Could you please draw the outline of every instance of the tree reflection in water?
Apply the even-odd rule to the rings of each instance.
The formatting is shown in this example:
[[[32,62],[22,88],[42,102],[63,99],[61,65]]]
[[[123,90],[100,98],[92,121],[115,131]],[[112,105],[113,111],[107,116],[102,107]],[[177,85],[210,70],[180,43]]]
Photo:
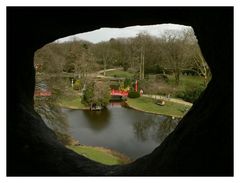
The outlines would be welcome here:
[[[158,118],[157,119],[154,115],[151,119],[143,120],[136,121],[133,126],[135,136],[136,136],[139,141],[146,141],[151,139],[155,141],[156,142],[161,143],[166,137],[169,134],[174,130],[178,123],[179,119],[173,119],[170,117],[164,117],[166,118],[162,121],[157,120]]]
[[[92,130],[93,129],[95,131],[99,131],[105,128],[109,125],[110,119],[110,115],[111,115],[108,109],[104,109],[100,111],[83,111],[84,116],[88,119],[89,124]]]

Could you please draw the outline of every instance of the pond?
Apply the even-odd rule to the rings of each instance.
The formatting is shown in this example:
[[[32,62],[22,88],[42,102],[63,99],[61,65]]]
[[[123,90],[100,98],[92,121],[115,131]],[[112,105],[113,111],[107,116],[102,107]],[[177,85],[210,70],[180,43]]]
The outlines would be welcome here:
[[[177,125],[179,119],[173,119],[170,117],[142,112],[134,110],[129,108],[123,103],[118,102],[114,102],[107,106],[107,109],[102,111],[75,110],[67,109],[61,109],[66,115],[69,122],[69,132],[75,139],[79,140],[80,144],[88,145],[93,146],[99,146],[115,150],[124,154],[131,158],[133,160],[144,155],[151,153]]]

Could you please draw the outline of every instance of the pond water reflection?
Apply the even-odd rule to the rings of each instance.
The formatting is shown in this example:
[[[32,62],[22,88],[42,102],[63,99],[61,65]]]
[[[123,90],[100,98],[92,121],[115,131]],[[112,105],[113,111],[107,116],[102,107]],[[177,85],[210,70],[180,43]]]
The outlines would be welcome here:
[[[128,156],[132,159],[135,159],[139,157],[147,154],[153,151],[176,126],[178,122],[178,119],[173,119],[170,117],[165,116],[146,113],[134,110],[126,107],[120,103],[113,103],[108,105],[107,109],[102,111],[73,110],[67,109],[61,109],[66,115],[68,119],[69,123],[69,131],[72,136],[78,140],[82,144],[94,146],[100,146],[112,149],[120,152]]]

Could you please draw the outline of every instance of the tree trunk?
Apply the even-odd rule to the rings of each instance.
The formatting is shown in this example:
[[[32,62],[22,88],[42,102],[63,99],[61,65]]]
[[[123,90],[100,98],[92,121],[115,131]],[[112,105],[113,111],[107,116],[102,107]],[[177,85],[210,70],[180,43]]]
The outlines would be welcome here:
[[[142,54],[141,52],[140,59],[140,67],[139,80],[143,79],[142,78]]]
[[[104,58],[104,76],[106,76],[106,60]]]
[[[139,80],[143,80],[144,78],[144,55],[142,50],[141,48],[140,61],[140,69]]]
[[[178,69],[174,72],[175,78],[175,82],[177,86],[179,85],[180,77],[180,71]]]
[[[142,57],[142,79],[144,79],[144,54]]]

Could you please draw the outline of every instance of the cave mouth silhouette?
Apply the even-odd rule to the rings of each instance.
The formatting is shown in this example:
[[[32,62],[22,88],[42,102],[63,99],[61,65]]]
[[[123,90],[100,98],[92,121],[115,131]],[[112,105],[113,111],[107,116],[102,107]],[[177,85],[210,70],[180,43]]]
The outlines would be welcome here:
[[[53,42],[47,44],[34,52],[35,80],[34,109],[42,118],[48,127],[54,131],[60,141],[65,145],[71,145],[80,144],[91,145],[80,138],[74,138],[71,132],[71,121],[67,117],[69,112],[61,112],[61,107],[54,104],[55,100],[75,94],[69,88],[74,87],[74,83],[79,80],[81,84],[87,80],[100,80],[88,75],[99,72],[99,70],[93,71],[92,67],[86,64],[86,61],[82,59],[79,55],[91,53],[93,56],[95,53],[93,49],[100,49],[98,45],[102,42],[107,43],[110,47],[110,53],[109,68],[121,67],[121,65],[114,64],[112,60],[121,58],[114,56],[115,51],[120,53],[119,47],[116,48],[116,42],[122,49],[131,48],[131,45],[135,43],[135,49],[140,47],[136,43],[138,35],[142,34],[147,41],[144,45],[146,52],[145,76],[146,82],[171,87],[171,98],[174,90],[172,78],[170,84],[169,78],[174,76],[170,69],[163,72],[159,68],[157,71],[149,69],[148,60],[160,65],[160,67],[164,67],[162,62],[152,61],[151,50],[147,48],[149,44],[153,49],[161,50],[161,42],[167,43],[167,38],[177,45],[173,49],[179,49],[172,54],[176,54],[180,57],[184,54],[184,49],[177,47],[179,42],[188,49],[186,54],[191,55],[191,61],[187,61],[189,65],[184,69],[184,63],[182,63],[181,69],[180,84],[175,88],[187,87],[186,90],[179,90],[182,95],[186,97],[185,91],[194,98],[206,89],[208,80],[204,80],[203,72],[197,71],[196,68],[204,69],[208,72],[210,81],[210,73],[209,68],[201,54],[201,49],[196,55],[196,50],[192,49],[198,49],[198,45],[196,36],[192,27],[168,23],[164,24],[125,27],[123,28],[102,28],[89,32],[60,38]],[[135,151],[143,151],[145,141],[149,140],[149,144],[156,144],[149,147],[145,147],[146,151],[144,155],[148,154],[158,146],[173,129],[177,126],[178,122],[182,117],[176,117],[162,114],[167,117],[170,129],[166,128],[167,124],[163,119],[158,122],[162,123],[154,123],[152,119],[146,119],[143,121],[135,121],[133,133],[139,139],[137,144],[134,137],[125,134],[125,138],[128,137],[132,142],[132,148],[139,149]],[[110,124],[114,124],[115,120],[108,120],[112,112],[108,110],[100,112],[93,112],[83,111],[84,116],[89,120],[87,124],[90,124],[88,130],[94,133],[98,129],[103,134]],[[97,142],[96,146],[105,146],[113,150],[116,146],[113,147],[112,143],[121,141],[122,146],[118,147],[118,151],[122,153],[126,152],[125,147],[128,146],[127,140],[122,142],[120,137],[114,141],[109,140],[106,144],[106,139],[102,141],[89,135],[83,136],[92,139],[92,143]],[[82,68],[88,71],[87,76],[83,76],[76,68],[66,69],[67,63],[71,62],[72,65],[79,64],[78,58],[82,62],[87,65]],[[188,96],[188,100],[183,107],[179,108],[175,113],[180,112],[185,115],[192,106],[187,102],[193,103],[192,98]],[[138,53],[131,50],[131,54],[125,52],[123,57],[130,62],[129,56],[133,54],[137,57]],[[166,76],[168,80],[160,79],[147,78],[148,75],[157,76]],[[38,96],[38,91],[42,92],[43,95],[50,91],[53,95],[44,97]],[[112,130],[116,133],[120,132],[124,134],[123,130],[118,130],[112,126]],[[109,133],[104,136],[111,139],[117,134],[110,136]],[[168,101],[167,94],[163,95],[164,101]],[[129,33],[129,30],[139,32],[134,34]],[[98,40],[107,36],[108,39],[100,41]],[[71,56],[73,57],[70,62],[66,59]],[[98,58],[97,57],[91,62],[96,63]],[[127,71],[134,69],[130,65]],[[81,89],[75,89],[75,92],[81,92]],[[143,88],[145,94],[149,94],[145,88]],[[198,57],[193,58],[192,52]],[[117,35],[122,35],[114,38],[114,33]],[[191,46],[191,53],[189,48],[185,45]],[[136,61],[135,70],[139,61]],[[181,38],[191,42],[182,41]],[[195,65],[197,60],[200,65]],[[92,34],[92,36],[86,36],[86,34]],[[93,36],[96,40],[90,40]],[[190,81],[185,81],[188,77]],[[138,148],[138,143],[142,144]],[[123,32],[128,34],[124,36]],[[114,40],[115,44],[111,45]],[[124,154],[131,156],[132,154]],[[80,36],[85,35],[85,38]],[[169,50],[168,53],[174,50]],[[135,119],[139,117],[135,116]],[[156,90],[160,91],[155,87]]]
[[[233,7],[73,7],[69,8],[39,7],[7,7],[7,14],[7,105],[7,176],[35,176],[39,175],[52,176],[87,176],[92,175],[159,176],[233,176]],[[102,27],[124,27],[139,24],[159,24],[165,22],[171,22],[186,25],[191,25],[195,31],[204,56],[212,72],[212,78],[207,88],[171,134],[150,154],[140,158],[130,164],[123,166],[107,166],[94,162],[67,149],[57,141],[54,133],[44,123],[41,118],[33,109],[33,97],[35,82],[35,73],[33,65],[33,57],[34,51],[59,37],[92,30]],[[82,24],[75,24],[80,17]]]

